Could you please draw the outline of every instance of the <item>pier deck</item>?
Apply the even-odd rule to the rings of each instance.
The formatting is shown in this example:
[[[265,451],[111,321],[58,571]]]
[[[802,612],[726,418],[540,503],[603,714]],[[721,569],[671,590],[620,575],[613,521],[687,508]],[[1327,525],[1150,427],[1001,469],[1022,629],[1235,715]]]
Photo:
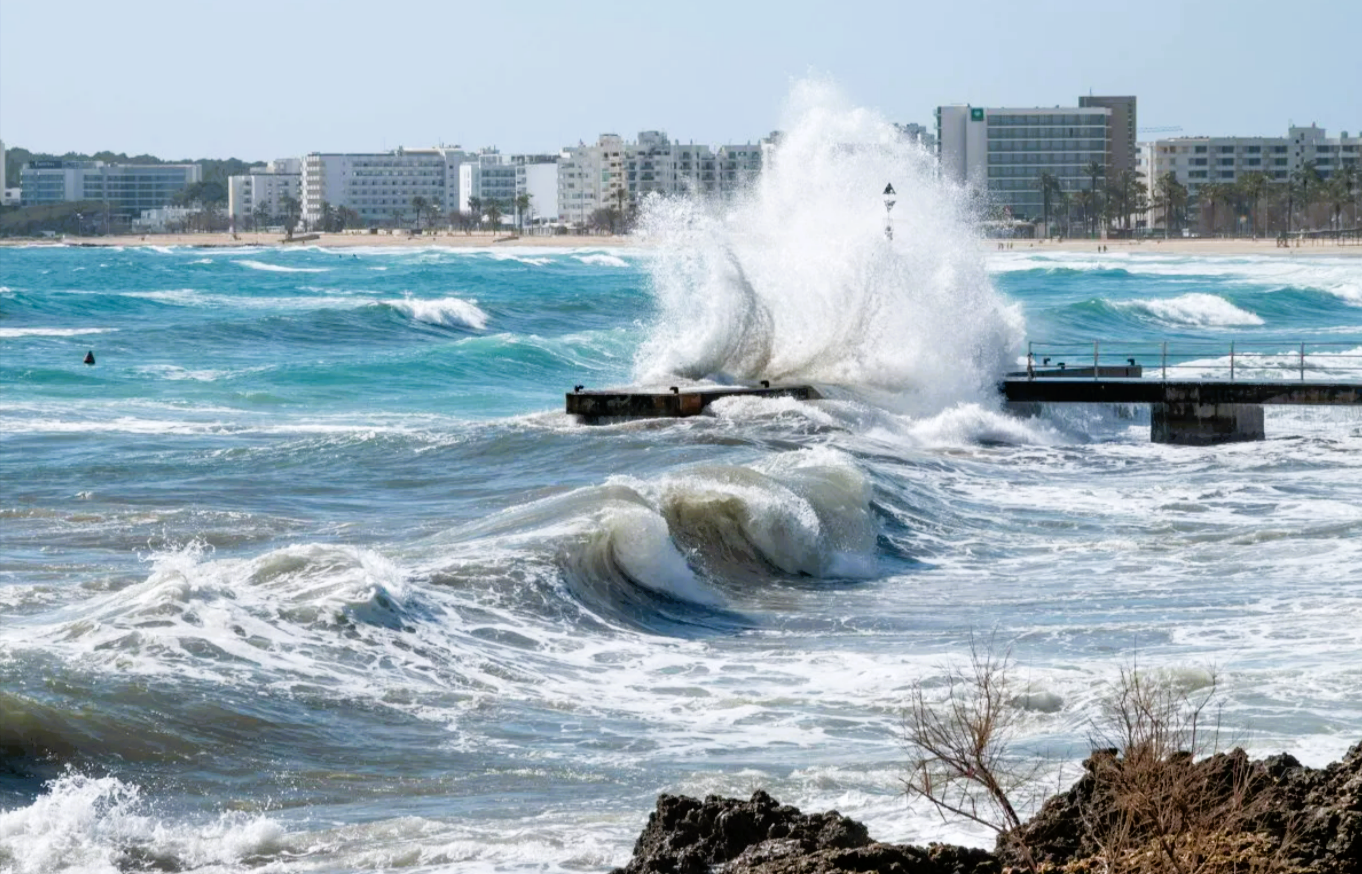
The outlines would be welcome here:
[[[998,388],[1015,409],[1047,403],[1151,404],[1151,439],[1155,442],[1200,445],[1264,439],[1263,405],[1362,405],[1362,359],[1355,344],[1258,341],[1253,349],[1241,344],[1184,343],[1171,351],[1168,342],[1115,353],[1108,346],[1107,358],[1126,361],[1120,366],[1103,365],[1101,344],[1028,344],[1027,370],[1008,374]],[[1062,357],[1075,358],[1086,365],[1070,368],[1061,360],[1056,368],[1049,365]],[[1150,364],[1148,377],[1141,360]]]
[[[580,386],[566,394],[565,410],[568,414],[578,416],[588,423],[619,419],[648,418],[677,418],[699,415],[711,404],[720,398],[736,396],[748,396],[772,398],[788,397],[800,400],[812,400],[822,397],[811,385],[775,386],[755,386],[711,387],[682,391],[676,388],[663,392],[638,392],[623,390],[585,390]]]

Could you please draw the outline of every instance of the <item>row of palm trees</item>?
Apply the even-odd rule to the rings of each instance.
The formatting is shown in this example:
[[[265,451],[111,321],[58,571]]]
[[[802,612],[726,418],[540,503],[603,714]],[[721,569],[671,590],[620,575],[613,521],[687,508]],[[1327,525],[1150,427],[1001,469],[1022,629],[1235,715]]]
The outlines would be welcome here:
[[[1275,179],[1260,171],[1247,172],[1232,182],[1203,182],[1191,191],[1170,172],[1155,180],[1151,197],[1142,173],[1128,170],[1108,175],[1106,166],[1094,161],[1082,167],[1089,184],[1085,190],[1065,191],[1056,175],[1042,171],[1034,182],[1042,197],[1043,220],[1048,234],[1052,230],[1051,216],[1059,215],[1058,224],[1072,237],[1076,227],[1095,237],[1105,222],[1106,229],[1130,231],[1133,217],[1155,211],[1151,227],[1161,225],[1166,234],[1189,226],[1189,208],[1195,205],[1202,234],[1243,233],[1257,235],[1326,229],[1339,230],[1357,226],[1362,177],[1356,164],[1346,164],[1326,178],[1313,162],[1307,162],[1284,179]]]
[[[1313,162],[1306,162],[1285,179],[1275,180],[1258,171],[1245,174],[1233,182],[1211,182],[1200,185],[1196,191],[1200,229],[1204,234],[1238,233],[1242,223],[1247,222],[1249,233],[1255,236],[1303,231],[1338,230],[1356,227],[1362,184],[1362,175],[1355,164],[1347,164],[1327,177],[1322,176]]]

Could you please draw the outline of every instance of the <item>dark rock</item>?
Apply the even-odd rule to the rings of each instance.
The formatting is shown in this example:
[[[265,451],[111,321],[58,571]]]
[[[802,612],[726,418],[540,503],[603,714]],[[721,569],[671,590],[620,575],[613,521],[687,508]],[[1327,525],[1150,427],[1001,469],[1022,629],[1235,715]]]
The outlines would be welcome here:
[[[1113,832],[1121,831],[1128,851],[1138,852],[1157,836],[1157,825],[1131,820],[1121,802],[1122,787],[1142,775],[1137,765],[1112,750],[1098,750],[1084,764],[1084,774],[1070,789],[1046,801],[1039,813],[1016,832],[1000,836],[995,852],[941,844],[920,847],[872,842],[864,826],[834,811],[807,815],[758,791],[747,801],[710,796],[703,800],[663,794],[635,846],[632,861],[614,874],[843,874],[872,871],[893,874],[992,874],[1028,868],[1026,854],[1047,870],[1080,872],[1111,869],[1106,857]],[[1340,761],[1322,769],[1309,769],[1285,753],[1254,762],[1240,749],[1195,762],[1190,756],[1175,756],[1160,765],[1159,779],[1172,779],[1180,792],[1171,808],[1197,825],[1201,848],[1216,859],[1215,871],[1306,871],[1321,874],[1362,874],[1362,742]]]

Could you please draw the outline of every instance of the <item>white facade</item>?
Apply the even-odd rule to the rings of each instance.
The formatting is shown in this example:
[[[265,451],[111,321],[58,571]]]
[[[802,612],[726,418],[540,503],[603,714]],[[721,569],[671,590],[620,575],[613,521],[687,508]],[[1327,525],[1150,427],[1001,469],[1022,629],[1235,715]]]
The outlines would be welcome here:
[[[771,141],[714,147],[671,141],[663,131],[641,131],[637,141],[629,144],[616,134],[602,134],[595,145],[565,148],[558,162],[558,213],[561,221],[580,225],[589,223],[597,209],[626,208],[648,194],[675,195],[693,193],[722,196],[734,193],[749,185],[760,173]]]
[[[1086,169],[1093,162],[1105,168],[1109,166],[1110,107],[992,108],[965,106],[942,106],[937,109],[937,136],[941,174],[946,178],[986,194],[991,204],[1002,208],[1015,219],[1035,220],[1043,215],[1043,196],[1038,182],[1043,173],[1054,177],[1063,191],[1069,193],[1090,189],[1093,179]]]
[[[511,159],[492,150],[484,150],[470,160],[464,162],[459,169],[459,194],[457,209],[465,213],[470,211],[470,198],[478,198],[484,205],[494,200],[500,204],[502,213],[509,218],[514,214],[514,202],[517,195],[517,171]]]
[[[558,187],[558,165],[557,156],[518,156],[517,171],[517,194],[528,194],[530,199],[525,223],[539,223],[545,221],[557,221],[559,216]]]
[[[252,167],[249,174],[230,176],[228,182],[228,212],[234,227],[239,229],[254,221],[262,203],[271,222],[284,215],[283,197],[301,198],[301,158],[276,159],[261,167]]]
[[[181,207],[167,206],[154,209],[144,210],[139,217],[133,219],[131,223],[132,229],[136,232],[151,232],[160,233],[165,232],[177,226],[182,227],[198,209],[191,207]]]
[[[356,211],[363,222],[371,226],[403,224],[412,220],[414,199],[422,198],[442,214],[448,214],[460,201],[460,166],[470,157],[458,147],[428,149],[399,149],[385,153],[330,154],[310,153],[302,159],[301,199],[303,220],[312,225],[321,221],[324,203],[336,208],[344,206]]]
[[[1261,172],[1274,182],[1283,182],[1304,165],[1312,162],[1321,177],[1326,179],[1345,165],[1357,166],[1362,158],[1362,136],[1349,137],[1346,131],[1339,137],[1327,137],[1325,130],[1313,125],[1309,127],[1290,127],[1287,137],[1184,137],[1156,140],[1145,144],[1149,163],[1147,178],[1150,184],[1170,172],[1190,190],[1208,182],[1236,182],[1243,174]]]

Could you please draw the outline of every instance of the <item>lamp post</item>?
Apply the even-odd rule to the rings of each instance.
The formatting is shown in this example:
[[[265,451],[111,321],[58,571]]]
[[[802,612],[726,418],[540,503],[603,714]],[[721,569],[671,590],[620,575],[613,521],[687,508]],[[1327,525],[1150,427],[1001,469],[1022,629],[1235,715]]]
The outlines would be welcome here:
[[[883,193],[883,198],[886,211],[886,219],[885,234],[887,239],[893,241],[893,231],[891,219],[891,212],[896,202],[894,198],[896,194],[891,182],[885,186]]]

